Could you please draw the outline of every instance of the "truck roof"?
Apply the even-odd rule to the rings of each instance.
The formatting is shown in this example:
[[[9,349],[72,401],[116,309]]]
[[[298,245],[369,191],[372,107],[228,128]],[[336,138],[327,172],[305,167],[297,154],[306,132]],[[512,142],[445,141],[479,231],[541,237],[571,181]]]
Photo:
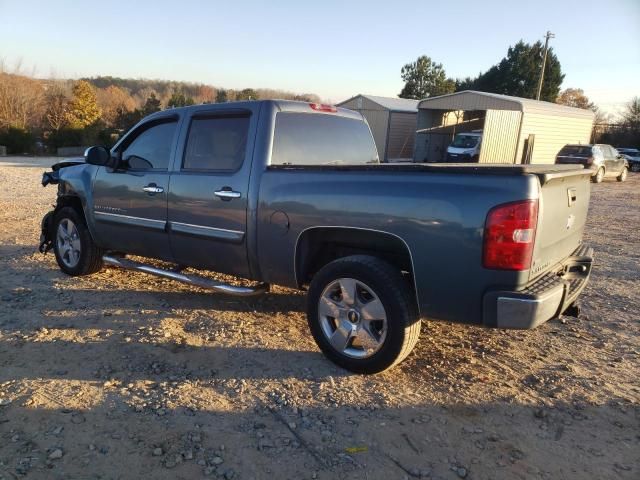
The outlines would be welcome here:
[[[311,102],[287,100],[270,99],[268,100],[255,100],[232,102],[204,104],[173,108],[154,113],[150,116],[163,116],[169,114],[190,111],[209,111],[218,110],[241,109],[249,104],[254,105],[257,103],[268,104],[280,111],[306,113],[332,115],[362,120],[364,117],[359,113],[345,108]],[[311,106],[324,107],[328,107],[321,110]],[[330,107],[333,111],[328,111]]]

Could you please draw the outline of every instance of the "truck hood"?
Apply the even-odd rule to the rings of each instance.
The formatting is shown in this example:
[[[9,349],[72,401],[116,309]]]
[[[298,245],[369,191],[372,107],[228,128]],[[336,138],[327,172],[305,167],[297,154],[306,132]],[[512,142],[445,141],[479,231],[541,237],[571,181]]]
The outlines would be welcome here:
[[[85,163],[85,161],[84,157],[77,157],[75,158],[68,158],[56,163],[51,166],[51,169],[55,172],[61,169],[66,167]]]
[[[52,171],[47,171],[43,173],[42,180],[42,186],[46,186],[50,184],[54,185],[58,184],[63,173],[63,169],[66,169],[70,167],[83,166],[89,166],[85,163],[84,158],[80,157],[81,158],[73,158],[65,159],[52,165],[51,168]]]

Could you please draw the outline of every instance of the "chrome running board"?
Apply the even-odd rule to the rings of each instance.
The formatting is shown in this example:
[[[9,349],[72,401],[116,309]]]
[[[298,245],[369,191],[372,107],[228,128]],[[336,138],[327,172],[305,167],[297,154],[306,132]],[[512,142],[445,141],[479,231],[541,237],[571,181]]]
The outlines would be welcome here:
[[[253,287],[245,286],[235,286],[195,275],[187,275],[174,271],[159,268],[127,259],[123,257],[108,255],[104,255],[102,258],[105,264],[112,266],[146,273],[166,278],[199,287],[234,296],[252,296],[264,294],[269,291],[269,284],[261,283]]]

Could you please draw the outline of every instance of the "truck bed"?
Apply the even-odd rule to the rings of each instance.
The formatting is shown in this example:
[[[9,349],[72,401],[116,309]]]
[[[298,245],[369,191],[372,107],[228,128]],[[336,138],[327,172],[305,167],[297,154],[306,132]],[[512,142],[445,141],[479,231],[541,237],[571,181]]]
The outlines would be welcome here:
[[[538,177],[542,185],[553,179],[576,175],[576,171],[585,169],[581,165],[531,164],[480,164],[458,163],[383,163],[379,164],[350,166],[346,165],[324,165],[304,166],[282,165],[272,165],[267,168],[271,170],[294,170],[325,171],[329,170],[342,171],[349,171],[420,172],[451,174],[493,175],[516,176],[532,174]],[[585,175],[591,175],[590,171],[584,170]]]

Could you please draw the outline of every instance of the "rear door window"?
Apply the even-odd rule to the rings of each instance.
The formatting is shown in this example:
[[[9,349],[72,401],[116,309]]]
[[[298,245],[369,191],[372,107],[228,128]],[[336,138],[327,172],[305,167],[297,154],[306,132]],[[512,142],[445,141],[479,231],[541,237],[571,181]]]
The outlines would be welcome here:
[[[237,171],[241,167],[245,157],[250,117],[246,115],[233,115],[235,116],[196,117],[191,122],[188,135],[182,168],[184,170],[231,172]]]
[[[298,165],[302,166],[323,165],[354,165],[379,164],[378,153],[372,135],[368,126],[364,121],[356,119],[327,114],[281,112],[276,115],[274,139],[271,161],[271,165]]]

